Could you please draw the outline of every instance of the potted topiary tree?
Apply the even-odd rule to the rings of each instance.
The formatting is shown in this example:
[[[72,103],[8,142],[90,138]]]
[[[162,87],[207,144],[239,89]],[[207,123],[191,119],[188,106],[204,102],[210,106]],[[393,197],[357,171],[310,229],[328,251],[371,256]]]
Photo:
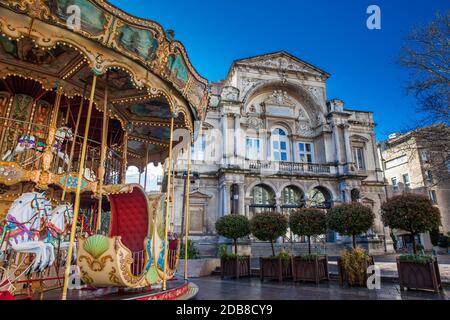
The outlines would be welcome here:
[[[341,287],[345,283],[352,285],[365,286],[368,278],[367,271],[369,266],[374,265],[374,260],[362,248],[358,248],[356,238],[369,230],[373,225],[375,216],[371,209],[359,203],[353,203],[351,204],[344,204],[329,210],[327,216],[327,224],[330,229],[344,235],[352,237],[352,249],[345,252],[338,258],[339,278]]]
[[[317,209],[301,209],[290,214],[289,224],[291,231],[295,234],[301,236],[307,236],[308,240],[308,255],[299,256],[292,259],[292,269],[294,281],[312,281],[318,284],[323,280],[329,280],[328,265],[328,260],[327,256],[312,254],[311,249],[311,237],[321,235],[327,233],[326,214],[324,211]]]
[[[416,238],[419,234],[426,233],[438,228],[441,224],[441,218],[439,209],[433,205],[432,201],[425,196],[413,194],[405,194],[389,199],[382,207],[382,217],[385,224],[391,228],[410,232],[413,240],[413,248],[414,254],[401,256],[397,260],[400,284],[402,290],[406,289],[432,290],[438,293],[442,288],[438,262],[436,258],[422,254],[418,254]]]
[[[277,279],[282,282],[284,279],[292,277],[292,272],[291,259],[290,255],[285,252],[282,252],[276,257],[274,246],[274,241],[278,238],[286,235],[288,227],[288,221],[287,217],[281,214],[277,213],[266,212],[255,215],[252,219],[250,223],[252,234],[258,239],[262,241],[271,241],[272,257],[264,258],[260,258],[261,276],[262,281],[267,278],[270,279]]]
[[[218,234],[229,239],[232,239],[234,244],[234,254],[229,254],[225,249],[221,254],[221,274],[222,278],[226,277],[234,277],[238,278],[251,275],[250,256],[238,256],[238,247],[237,243],[238,239],[246,237],[250,235],[250,224],[247,217],[240,215],[229,215],[221,218],[217,221],[215,226]]]

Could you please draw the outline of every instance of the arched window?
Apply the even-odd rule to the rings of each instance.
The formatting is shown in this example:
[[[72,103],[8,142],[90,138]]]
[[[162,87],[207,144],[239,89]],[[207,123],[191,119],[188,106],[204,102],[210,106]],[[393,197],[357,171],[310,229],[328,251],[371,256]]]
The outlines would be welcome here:
[[[283,213],[288,213],[294,209],[304,208],[305,204],[305,198],[303,193],[298,187],[292,186],[287,186],[282,192],[281,198],[282,204],[282,209]]]
[[[332,207],[333,201],[331,193],[326,189],[323,187],[317,187],[312,190],[308,193],[308,198],[310,202],[310,206],[313,208],[324,209],[328,209]]]
[[[253,188],[252,193],[252,203],[250,207],[254,214],[269,211],[274,211],[276,204],[276,200],[275,193],[268,186],[264,185],[258,185]]]
[[[275,161],[289,161],[289,139],[287,133],[284,129],[280,128],[276,128],[272,131],[271,142],[272,160]]]

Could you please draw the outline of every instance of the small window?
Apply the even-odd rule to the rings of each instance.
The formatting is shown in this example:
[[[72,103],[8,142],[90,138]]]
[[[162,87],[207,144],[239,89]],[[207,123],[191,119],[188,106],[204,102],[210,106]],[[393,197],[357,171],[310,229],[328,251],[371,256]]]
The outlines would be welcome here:
[[[200,136],[202,137],[199,137],[197,141],[196,141],[192,150],[192,160],[197,161],[203,161],[205,160],[206,142],[205,136]]]
[[[314,162],[314,158],[313,154],[314,152],[314,148],[313,144],[309,143],[299,143],[299,161],[302,163],[310,163],[310,164]]]
[[[410,178],[409,174],[404,174],[403,177],[403,181],[405,188],[405,189],[409,189],[410,187],[411,181],[410,183]]]
[[[421,153],[421,157],[422,161],[426,163],[429,162],[429,154],[427,150],[422,150]]]
[[[365,164],[364,149],[359,147],[353,149],[354,162],[358,171],[364,171],[366,168]]]
[[[246,158],[250,160],[260,160],[261,152],[261,140],[256,138],[247,137],[246,142]]]
[[[394,192],[397,192],[399,189],[398,179],[397,178],[393,178],[391,179]]]
[[[429,191],[430,198],[433,203],[433,204],[437,205],[438,203],[437,195],[435,190],[430,190],[432,191]]]
[[[427,170],[426,173],[426,178],[427,182],[432,183],[433,183],[434,180],[432,171],[431,170]]]

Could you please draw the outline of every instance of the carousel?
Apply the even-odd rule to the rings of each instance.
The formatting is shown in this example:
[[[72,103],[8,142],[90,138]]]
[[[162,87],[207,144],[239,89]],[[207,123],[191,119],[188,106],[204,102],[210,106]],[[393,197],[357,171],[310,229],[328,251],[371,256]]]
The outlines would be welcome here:
[[[0,299],[121,299],[142,300],[165,299],[187,299],[196,293],[197,287],[187,279],[187,265],[178,266],[183,241],[189,238],[189,189],[185,197],[185,230],[177,235],[174,229],[174,188],[175,164],[180,153],[190,154],[192,144],[204,119],[208,102],[208,84],[191,65],[183,45],[174,39],[174,32],[165,30],[156,22],[136,18],[103,0],[0,0]],[[151,162],[164,164],[164,180],[161,193],[149,195],[139,184],[126,184],[126,171],[132,165],[144,171]],[[190,168],[185,182],[189,188]],[[74,14],[80,17],[79,23],[74,23]]]

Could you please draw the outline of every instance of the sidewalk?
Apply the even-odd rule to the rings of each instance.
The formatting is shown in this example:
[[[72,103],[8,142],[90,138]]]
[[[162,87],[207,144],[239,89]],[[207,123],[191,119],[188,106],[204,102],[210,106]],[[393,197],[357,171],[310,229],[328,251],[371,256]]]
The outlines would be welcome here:
[[[366,288],[351,287],[345,286],[341,288],[336,281],[325,282],[319,285],[308,283],[295,283],[288,281],[281,283],[277,281],[268,281],[262,282],[257,278],[243,278],[238,280],[230,279],[221,280],[217,275],[204,278],[194,279],[193,282],[199,286],[199,292],[195,300],[218,300],[222,301],[231,300],[450,300],[450,293],[447,287],[440,294],[418,291],[401,291],[397,284],[384,281],[380,290],[369,290]]]

